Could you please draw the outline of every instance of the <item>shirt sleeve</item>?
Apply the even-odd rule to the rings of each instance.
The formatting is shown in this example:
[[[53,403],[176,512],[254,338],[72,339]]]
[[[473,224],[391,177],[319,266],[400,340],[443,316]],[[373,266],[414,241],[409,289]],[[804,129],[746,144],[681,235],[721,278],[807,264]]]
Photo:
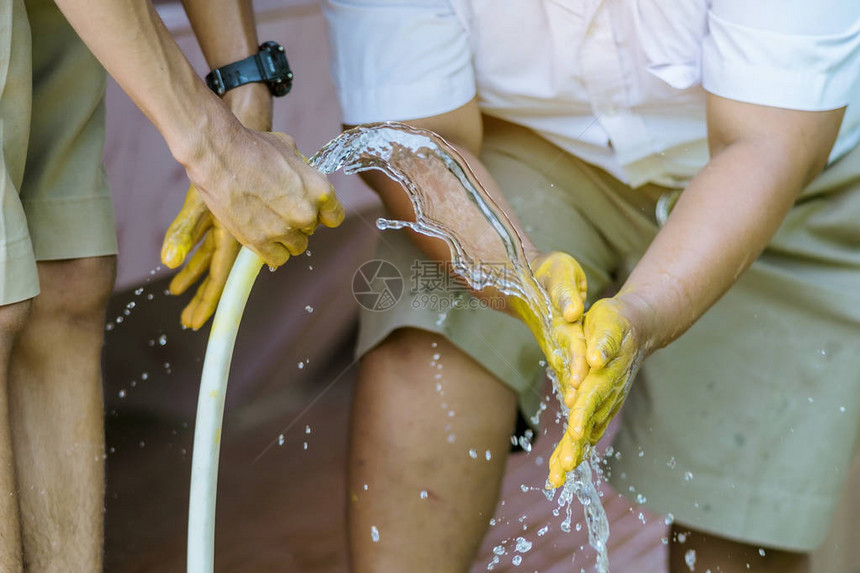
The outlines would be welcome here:
[[[324,7],[332,52],[332,74],[342,109],[344,123],[351,124],[430,117],[461,107],[475,96],[476,90],[469,43],[465,28],[447,0],[325,0]]]
[[[703,42],[703,87],[715,95],[744,102],[783,108],[812,111],[835,109],[848,105],[855,97],[860,75],[860,0],[822,0],[815,2],[803,0],[713,0],[708,17],[708,33]]]

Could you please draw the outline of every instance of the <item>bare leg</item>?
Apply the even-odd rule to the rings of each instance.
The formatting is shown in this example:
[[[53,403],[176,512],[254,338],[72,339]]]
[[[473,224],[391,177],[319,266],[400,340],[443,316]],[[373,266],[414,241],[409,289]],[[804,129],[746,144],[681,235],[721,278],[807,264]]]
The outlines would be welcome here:
[[[807,554],[789,552],[736,542],[709,534],[692,530],[676,523],[672,528],[670,548],[670,573],[689,573],[691,569],[685,560],[691,556],[690,551],[695,551],[695,571],[704,573],[709,570],[713,573],[806,573],[810,572],[809,559]],[[765,551],[763,556],[760,550]]]
[[[467,573],[494,512],[515,421],[516,395],[465,354],[436,334],[405,328],[392,334],[386,341],[363,359],[353,407],[348,485],[348,516],[352,573]]]
[[[0,306],[0,571],[18,572],[22,570],[22,559],[18,504],[12,446],[8,391],[8,376],[12,351],[15,341],[26,323],[31,306],[31,300],[8,305]]]
[[[36,572],[101,572],[103,536],[104,456],[103,408],[100,367],[105,309],[115,275],[115,256],[65,261],[42,262],[38,263],[41,293],[34,301],[31,315],[14,348],[10,381],[10,396],[15,463],[18,479],[25,570]]]

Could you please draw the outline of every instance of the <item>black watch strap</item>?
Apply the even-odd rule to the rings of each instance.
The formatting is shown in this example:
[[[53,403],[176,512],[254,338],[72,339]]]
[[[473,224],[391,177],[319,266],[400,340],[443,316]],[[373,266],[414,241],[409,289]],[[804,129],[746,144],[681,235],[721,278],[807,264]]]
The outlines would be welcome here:
[[[227,91],[249,83],[260,82],[266,83],[273,96],[278,97],[286,95],[291,89],[293,76],[285,54],[284,48],[275,42],[270,41],[261,45],[258,53],[254,55],[211,71],[205,78],[208,87],[219,96],[223,96]]]

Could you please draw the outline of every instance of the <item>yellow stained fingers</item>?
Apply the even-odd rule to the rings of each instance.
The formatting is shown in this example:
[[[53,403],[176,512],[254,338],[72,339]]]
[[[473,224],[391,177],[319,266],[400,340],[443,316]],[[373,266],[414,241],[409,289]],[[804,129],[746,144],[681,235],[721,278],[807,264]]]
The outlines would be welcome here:
[[[550,459],[550,484],[555,487],[562,485],[567,472],[573,470],[582,460],[588,447],[595,444],[606,430],[610,422],[619,411],[626,397],[631,378],[643,352],[636,340],[631,324],[623,313],[624,307],[617,299],[602,299],[595,303],[584,318],[584,333],[587,359],[590,370],[575,392],[573,402],[569,403],[565,394],[565,402],[570,408],[567,431]]]
[[[213,224],[213,219],[195,186],[191,185],[188,190],[184,204],[180,211],[166,232],[161,251],[161,261],[169,268],[176,268],[181,265],[187,255],[200,240]]]
[[[209,268],[215,248],[215,241],[214,234],[210,232],[197,250],[182,270],[177,273],[171,281],[169,288],[171,294],[178,295],[183,293],[202,276]]]
[[[291,255],[287,247],[280,243],[271,243],[260,248],[256,248],[250,245],[245,245],[263,259],[264,263],[271,269],[276,269],[286,263],[289,259]]]
[[[343,221],[345,217],[345,209],[337,198],[333,187],[329,185],[329,192],[323,195],[319,199],[319,222],[327,227],[333,228],[339,226]]]
[[[587,280],[584,272],[578,262],[568,254],[560,252],[555,252],[542,259],[535,270],[535,276],[547,292],[553,305],[561,311],[566,321],[573,322],[581,318],[584,309],[584,305],[587,294]]]
[[[308,236],[300,231],[294,230],[290,230],[279,240],[287,249],[291,255],[296,256],[301,254],[307,249],[308,243]]]
[[[184,326],[195,329],[202,327],[215,311],[236,257],[242,246],[224,229],[217,226],[210,231],[210,236],[214,237],[213,242],[215,246],[208,267],[209,275],[198,288],[194,297],[182,314],[182,322]]]

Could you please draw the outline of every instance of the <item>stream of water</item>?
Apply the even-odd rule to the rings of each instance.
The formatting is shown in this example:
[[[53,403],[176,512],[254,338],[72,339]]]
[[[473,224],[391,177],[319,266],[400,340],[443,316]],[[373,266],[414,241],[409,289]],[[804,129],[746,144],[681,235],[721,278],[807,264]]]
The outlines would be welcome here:
[[[532,272],[519,235],[508,218],[487,193],[465,161],[455,149],[434,133],[394,122],[361,126],[343,133],[327,144],[310,159],[310,164],[327,175],[341,169],[348,174],[371,170],[379,170],[402,185],[410,200],[415,216],[415,222],[379,219],[376,225],[381,229],[411,229],[419,233],[444,240],[450,249],[451,267],[474,290],[493,287],[504,294],[524,301],[542,324],[544,332],[550,333],[556,311]],[[592,453],[575,469],[569,473],[556,503],[567,512],[561,528],[569,532],[572,500],[576,497],[582,505],[589,534],[589,543],[597,552],[597,572],[608,573],[609,569],[606,547],[609,534],[608,522],[593,479],[589,462],[596,463],[596,455]],[[479,213],[486,222],[485,228],[454,229],[449,222],[462,217],[467,210]],[[566,421],[568,412],[558,392],[558,382],[552,370],[548,369]],[[500,256],[507,272],[497,272]],[[546,492],[549,499],[555,497],[555,490]],[[438,192],[441,185],[445,193]]]

